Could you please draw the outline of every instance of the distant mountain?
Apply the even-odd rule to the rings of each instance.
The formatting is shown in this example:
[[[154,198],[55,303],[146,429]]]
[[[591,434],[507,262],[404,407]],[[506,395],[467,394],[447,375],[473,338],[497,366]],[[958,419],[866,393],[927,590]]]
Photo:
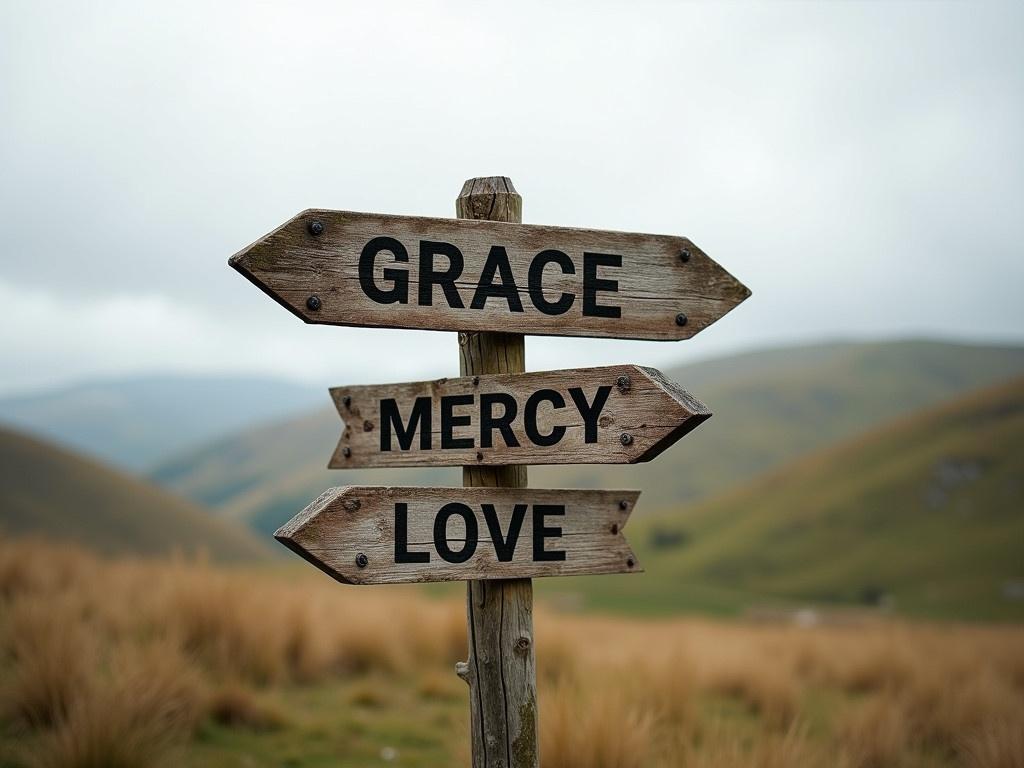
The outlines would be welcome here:
[[[1024,347],[986,346],[927,341],[840,343],[765,350],[672,369],[666,373],[709,406],[714,416],[658,459],[646,465],[607,467],[590,466],[531,469],[530,481],[542,486],[641,488],[644,492],[637,512],[708,498],[801,455],[805,455],[898,417],[971,391],[1024,375]]]
[[[307,410],[329,401],[325,388],[317,388],[261,377],[150,376],[89,382],[38,394],[0,399],[0,422],[40,436],[132,470],[146,470],[162,460],[231,432]]]
[[[698,607],[731,610],[765,599],[832,604],[891,605],[902,612],[941,618],[1024,620],[1024,377],[903,419],[796,462],[692,509],[673,511],[633,521],[626,532],[647,572],[642,576],[611,580],[548,581],[541,591],[571,593],[586,606],[658,613]]]
[[[705,498],[742,484],[761,472],[897,417],[977,388],[1024,374],[1024,348],[909,341],[869,343],[840,343],[773,349],[670,369],[665,373],[710,406],[715,416],[650,464],[619,467],[597,466],[531,467],[530,484],[539,487],[642,488],[638,516]],[[340,421],[332,408],[224,439],[159,466],[152,478],[262,532],[271,532],[328,486],[344,484],[460,484],[460,470],[329,471],[324,468],[340,433]]]
[[[130,554],[147,555],[204,551],[217,560],[248,561],[268,559],[272,550],[245,528],[222,520],[197,505],[119,471],[40,440],[0,428],[0,531],[5,535],[29,534],[72,541],[104,554]]]

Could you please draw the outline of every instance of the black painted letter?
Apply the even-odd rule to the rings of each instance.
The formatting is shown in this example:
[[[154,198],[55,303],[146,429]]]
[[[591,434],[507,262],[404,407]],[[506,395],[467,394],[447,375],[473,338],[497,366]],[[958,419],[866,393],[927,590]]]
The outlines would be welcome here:
[[[497,558],[501,562],[508,562],[513,559],[516,546],[521,530],[527,508],[526,504],[515,504],[507,535],[503,536],[496,511],[493,504],[483,504],[482,507],[490,536],[492,540]]]
[[[431,397],[416,397],[410,416],[408,426],[403,426],[396,399],[392,398],[380,400],[380,414],[381,424],[380,429],[381,451],[392,451],[392,431],[394,431],[401,449],[410,450],[415,432],[420,431],[420,450],[430,450],[432,446],[431,415]]]
[[[595,253],[584,253],[583,302],[583,316],[618,318],[621,316],[621,308],[617,306],[598,305],[597,300],[597,291],[618,292],[618,280],[598,279],[597,272],[599,266],[621,267],[622,257],[618,255]]]
[[[408,552],[408,508],[406,503],[395,503],[395,527],[394,531],[395,541],[395,563],[424,563],[429,562],[430,556],[428,552]]]
[[[395,262],[408,262],[408,252],[398,240],[388,237],[377,237],[370,240],[364,247],[361,253],[358,265],[358,274],[360,286],[366,296],[378,304],[408,304],[408,272],[404,269],[382,269],[383,279],[392,281],[392,287],[387,290],[382,289],[374,282],[374,268],[377,255],[382,251],[389,251],[393,253]]]
[[[550,249],[538,253],[531,262],[528,275],[528,288],[532,303],[542,313],[548,315],[558,315],[566,313],[575,301],[575,294],[563,292],[557,301],[550,302],[545,298],[543,290],[544,271],[547,264],[552,263],[557,264],[561,269],[562,274],[576,274],[575,266],[570,258],[564,253],[557,250]]]
[[[545,517],[549,515],[556,516],[565,516],[565,505],[534,505],[533,512],[533,529],[532,533],[533,545],[533,561],[566,561],[566,552],[562,550],[545,550],[545,538],[562,537],[562,528],[558,526],[549,527],[545,525]]]
[[[478,542],[478,527],[476,518],[472,510],[466,505],[453,502],[442,507],[435,518],[433,532],[435,547],[443,560],[452,563],[462,563],[469,559],[475,552]],[[449,519],[456,515],[461,516],[465,522],[466,530],[466,538],[463,548],[457,551],[452,550],[448,544],[447,524]]]
[[[467,415],[457,416],[453,414],[454,408],[458,406],[472,405],[475,397],[471,394],[459,395],[442,396],[440,400],[441,420],[441,449],[454,449],[471,448],[475,445],[472,437],[453,438],[453,429],[457,426],[465,426],[471,424],[471,416]]]
[[[608,398],[612,387],[608,385],[598,387],[593,403],[588,405],[585,395],[581,387],[571,387],[568,391],[585,423],[585,443],[597,443],[597,430],[599,417]]]
[[[486,393],[481,395],[480,402],[481,406],[480,423],[480,446],[484,448],[491,448],[493,444],[493,432],[495,428],[499,429],[506,445],[510,447],[519,447],[520,445],[510,425],[517,414],[517,403],[514,397],[506,393]],[[495,404],[500,404],[504,410],[500,417],[494,417],[493,408]]]
[[[505,248],[496,245],[491,247],[482,271],[479,282],[471,302],[471,309],[484,309],[488,298],[492,296],[505,299],[510,312],[520,313],[524,311]],[[501,285],[494,285],[495,272],[500,272]]]
[[[555,426],[548,435],[542,435],[539,431],[537,420],[537,412],[540,401],[550,401],[555,409],[565,408],[565,400],[559,392],[549,389],[542,389],[537,391],[528,398],[524,410],[524,429],[529,439],[538,446],[549,446],[557,444],[565,434],[566,428],[562,426]]]
[[[420,241],[419,264],[419,290],[418,297],[420,306],[433,306],[433,285],[440,285],[450,307],[461,309],[464,305],[455,283],[462,273],[464,264],[463,256],[456,246],[444,242]],[[450,262],[447,270],[437,270],[434,266],[434,255],[442,255],[447,257]]]

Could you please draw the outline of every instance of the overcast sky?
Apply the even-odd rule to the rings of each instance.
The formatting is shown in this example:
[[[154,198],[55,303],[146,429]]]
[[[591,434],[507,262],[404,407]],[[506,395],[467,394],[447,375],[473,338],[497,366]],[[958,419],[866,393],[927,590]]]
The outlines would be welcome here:
[[[156,371],[275,373],[324,384],[423,378],[457,372],[457,345],[452,334],[305,326],[226,266],[227,257],[307,206],[449,217],[464,178],[508,174],[523,196],[525,222],[686,235],[750,287],[754,297],[694,339],[679,344],[530,338],[526,363],[532,369],[631,362],[659,365],[772,343],[834,338],[929,336],[1024,341],[1024,3],[797,4],[474,3],[58,3],[0,1],[0,391],[11,392],[93,376]]]

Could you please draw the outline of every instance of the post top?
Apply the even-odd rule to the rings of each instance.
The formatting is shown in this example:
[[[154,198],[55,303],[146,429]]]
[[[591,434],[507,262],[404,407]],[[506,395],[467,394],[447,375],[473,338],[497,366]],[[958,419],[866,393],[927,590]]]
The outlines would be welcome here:
[[[503,176],[470,178],[466,181],[456,201],[456,213],[459,218],[522,223],[522,199],[516,190],[510,178]]]
[[[493,195],[498,194],[519,196],[510,178],[506,176],[491,176],[487,177],[475,177],[466,180],[458,198],[472,197],[478,195]]]

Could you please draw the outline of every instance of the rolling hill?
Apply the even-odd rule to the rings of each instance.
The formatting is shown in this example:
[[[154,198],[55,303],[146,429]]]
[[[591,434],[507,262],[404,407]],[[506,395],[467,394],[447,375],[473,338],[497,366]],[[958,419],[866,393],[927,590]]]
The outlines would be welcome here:
[[[93,381],[37,394],[0,398],[0,423],[28,432],[130,470],[143,471],[176,454],[200,446],[224,434],[299,413],[329,401],[323,389],[260,377],[172,376],[167,375]]]
[[[545,582],[542,592],[575,594],[587,606],[661,613],[695,608],[733,610],[766,599],[833,604],[891,604],[901,612],[940,618],[1024,619],[1024,377],[903,419],[796,462],[725,495],[691,509],[663,513],[633,522],[626,532],[647,572],[637,578]]]
[[[710,406],[715,416],[649,465],[536,467],[530,469],[530,485],[546,487],[642,488],[639,516],[686,502],[692,503],[727,490],[788,461],[897,417],[968,391],[1024,373],[1024,348],[911,341],[868,343],[838,343],[760,351],[667,370],[666,374]],[[328,486],[345,484],[460,484],[459,470],[328,471],[324,468],[340,433],[339,417],[330,408],[264,428],[247,431],[185,454],[157,468],[154,480],[263,532],[271,532]]]
[[[267,560],[272,551],[246,529],[213,516],[209,511],[164,490],[56,446],[9,430],[0,429],[0,530],[6,535],[33,535],[76,542],[100,553],[146,555],[205,551],[215,559],[227,561]]]

